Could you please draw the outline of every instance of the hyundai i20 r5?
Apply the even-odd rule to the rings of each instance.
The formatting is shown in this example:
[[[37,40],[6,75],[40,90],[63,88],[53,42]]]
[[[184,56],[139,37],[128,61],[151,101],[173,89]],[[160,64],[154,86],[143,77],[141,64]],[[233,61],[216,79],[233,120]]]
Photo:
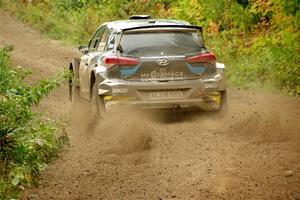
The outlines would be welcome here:
[[[117,107],[133,106],[145,109],[197,108],[208,111],[225,109],[227,103],[224,73],[224,65],[216,62],[216,56],[207,49],[204,44],[202,34],[202,27],[194,26],[184,21],[176,20],[151,19],[147,16],[135,16],[128,20],[108,22],[101,25],[97,30],[87,46],[82,46],[78,49],[83,53],[82,57],[73,59],[69,69],[74,76],[70,80],[69,94],[72,101],[76,102],[80,97],[90,101],[95,114],[100,116],[105,112]]]

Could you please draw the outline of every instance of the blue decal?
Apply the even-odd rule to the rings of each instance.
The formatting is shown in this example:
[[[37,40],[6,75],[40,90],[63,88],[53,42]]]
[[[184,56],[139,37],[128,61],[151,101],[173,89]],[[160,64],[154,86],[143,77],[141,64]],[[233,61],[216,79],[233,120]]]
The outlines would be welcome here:
[[[122,69],[121,67],[120,71],[122,76],[127,76],[132,75],[136,73],[140,66],[140,64],[138,64],[138,65],[132,68],[126,69]]]
[[[188,63],[187,62],[187,66],[188,68],[191,72],[196,74],[203,73],[206,71],[206,67],[199,65],[200,66],[195,66],[195,67]]]

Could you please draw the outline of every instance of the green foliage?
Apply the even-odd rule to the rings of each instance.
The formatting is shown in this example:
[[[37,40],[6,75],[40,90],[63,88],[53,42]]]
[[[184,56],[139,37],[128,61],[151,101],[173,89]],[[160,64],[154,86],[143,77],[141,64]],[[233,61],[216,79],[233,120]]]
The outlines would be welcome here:
[[[291,14],[295,16],[300,9],[300,0],[284,0],[286,1],[282,1],[281,3],[283,7],[283,12],[284,10],[285,14]]]
[[[23,184],[30,184],[35,183],[40,171],[44,170],[48,161],[55,156],[57,152],[67,140],[66,135],[61,126],[53,121],[49,120],[43,120],[39,114],[32,112],[31,107],[38,104],[42,98],[61,83],[65,79],[68,74],[66,72],[62,72],[51,78],[42,81],[35,86],[29,86],[23,83],[24,74],[29,74],[24,70],[11,68],[9,62],[11,47],[0,48],[0,125],[0,198],[16,198],[17,195]]]
[[[199,1],[182,0],[184,1],[178,1],[178,2],[174,8],[174,12],[176,16],[180,19],[184,19],[195,25],[199,24],[203,21],[205,17],[204,12],[203,14],[204,8],[197,2]]]
[[[235,28],[239,30],[240,31],[247,31],[251,30],[255,22],[255,15],[249,11],[249,8],[243,8],[240,4],[236,3],[234,3],[229,7],[228,11],[227,20],[229,21],[226,23],[232,25],[229,27],[224,27],[227,28]]]

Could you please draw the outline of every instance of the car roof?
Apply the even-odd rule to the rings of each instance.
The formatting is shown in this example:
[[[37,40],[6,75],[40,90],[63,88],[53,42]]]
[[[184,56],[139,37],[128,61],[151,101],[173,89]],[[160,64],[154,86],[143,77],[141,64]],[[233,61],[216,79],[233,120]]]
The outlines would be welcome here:
[[[101,26],[106,25],[109,29],[113,29],[115,32],[119,32],[123,30],[124,29],[128,29],[138,27],[162,25],[191,25],[188,22],[181,20],[163,19],[136,19],[132,20],[123,20],[108,22],[101,25]]]

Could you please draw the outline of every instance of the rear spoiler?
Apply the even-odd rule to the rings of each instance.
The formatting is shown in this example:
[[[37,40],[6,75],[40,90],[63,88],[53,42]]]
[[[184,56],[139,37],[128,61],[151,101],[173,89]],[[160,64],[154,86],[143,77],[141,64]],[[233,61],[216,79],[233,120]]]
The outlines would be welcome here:
[[[121,29],[123,32],[133,30],[143,29],[154,28],[183,28],[196,29],[201,31],[202,33],[202,27],[198,26],[188,25],[148,25],[146,26],[142,26],[127,28]]]

